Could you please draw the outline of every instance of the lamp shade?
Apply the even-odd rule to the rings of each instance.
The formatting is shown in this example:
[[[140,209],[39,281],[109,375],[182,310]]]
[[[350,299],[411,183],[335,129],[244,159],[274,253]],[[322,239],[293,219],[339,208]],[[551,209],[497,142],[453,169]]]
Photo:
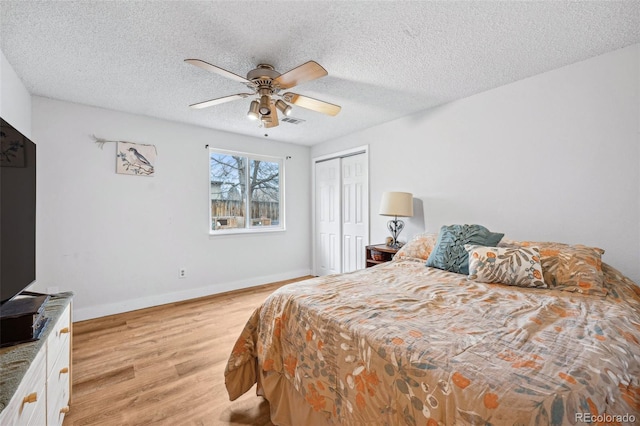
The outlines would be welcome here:
[[[388,216],[413,217],[413,196],[411,193],[403,192],[383,192],[379,212],[380,215]]]

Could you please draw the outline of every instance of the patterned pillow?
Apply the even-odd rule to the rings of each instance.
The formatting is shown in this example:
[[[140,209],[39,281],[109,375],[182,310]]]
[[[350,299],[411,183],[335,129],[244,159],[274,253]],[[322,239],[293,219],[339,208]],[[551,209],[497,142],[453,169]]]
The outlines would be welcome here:
[[[481,282],[498,283],[522,287],[548,288],[543,279],[542,267],[540,263],[540,253],[536,247],[509,248],[480,246],[466,244],[465,249],[469,254],[469,279]]]
[[[468,275],[469,271],[468,266],[468,254],[464,247],[465,244],[489,246],[496,246],[504,234],[500,233],[492,233],[486,228],[480,225],[458,225],[442,226],[438,235],[438,239],[434,248],[426,262],[426,266],[433,267],[461,274]]]
[[[601,257],[605,251],[599,248],[580,245],[575,245],[553,242],[540,242],[505,240],[498,245],[504,247],[539,247],[544,280],[550,288],[571,292],[592,295],[605,296],[608,291],[604,284],[604,277]]]
[[[435,246],[437,239],[437,234],[433,233],[423,233],[415,236],[396,253],[393,260],[413,260],[426,261]]]

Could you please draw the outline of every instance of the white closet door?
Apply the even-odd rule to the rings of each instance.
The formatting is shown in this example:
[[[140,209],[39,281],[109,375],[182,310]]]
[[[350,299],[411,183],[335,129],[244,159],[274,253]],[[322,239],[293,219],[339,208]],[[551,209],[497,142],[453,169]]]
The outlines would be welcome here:
[[[343,272],[349,272],[365,268],[365,247],[368,243],[367,221],[368,215],[368,192],[367,187],[368,183],[366,157],[363,153],[353,156],[342,158],[342,234]]]
[[[320,276],[342,272],[341,257],[341,236],[342,228],[341,224],[340,193],[341,180],[340,173],[340,158],[315,163],[316,185],[315,191],[316,219],[316,274]]]

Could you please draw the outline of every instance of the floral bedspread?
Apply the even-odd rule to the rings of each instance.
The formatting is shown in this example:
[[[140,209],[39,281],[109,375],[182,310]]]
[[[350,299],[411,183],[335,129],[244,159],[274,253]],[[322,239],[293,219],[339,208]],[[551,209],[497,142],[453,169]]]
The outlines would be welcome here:
[[[282,425],[321,424],[359,425],[515,425],[582,424],[600,421],[609,424],[637,424],[640,420],[640,288],[608,265],[603,265],[609,294],[605,297],[583,295],[556,290],[523,288],[469,281],[466,276],[425,267],[420,261],[400,260],[348,274],[321,277],[282,287],[271,295],[251,317],[231,353],[225,374],[230,399],[235,399],[257,383],[270,403],[273,423]]]

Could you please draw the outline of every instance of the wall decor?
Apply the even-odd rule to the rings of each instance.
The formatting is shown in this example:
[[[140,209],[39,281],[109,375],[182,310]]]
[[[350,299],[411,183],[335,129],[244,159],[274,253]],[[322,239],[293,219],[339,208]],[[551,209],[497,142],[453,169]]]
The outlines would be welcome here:
[[[116,172],[120,174],[125,174],[143,176],[154,176],[155,171],[154,167],[156,159],[157,153],[156,149],[154,145],[141,144],[118,141],[116,148]]]

